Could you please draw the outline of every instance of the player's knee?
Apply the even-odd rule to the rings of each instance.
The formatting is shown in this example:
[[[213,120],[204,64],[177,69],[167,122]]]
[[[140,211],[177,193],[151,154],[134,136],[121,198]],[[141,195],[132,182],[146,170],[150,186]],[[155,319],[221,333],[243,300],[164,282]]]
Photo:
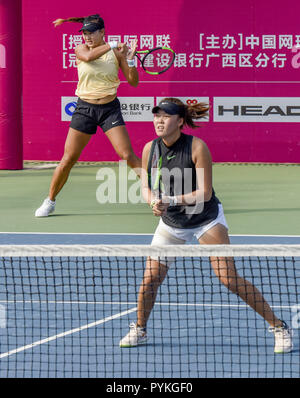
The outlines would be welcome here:
[[[136,157],[133,151],[131,150],[124,150],[120,152],[120,155],[121,159],[127,161],[128,164],[131,164],[135,162]]]
[[[238,292],[238,277],[226,276],[219,276],[219,279],[221,283],[231,291],[231,292],[236,293]]]
[[[163,277],[159,275],[153,275],[153,276],[146,278],[143,283],[145,291],[146,290],[151,290],[156,289],[160,286],[163,281]]]
[[[69,153],[65,153],[60,163],[61,163],[61,167],[66,168],[71,168],[76,163],[78,159],[78,155],[76,154]]]

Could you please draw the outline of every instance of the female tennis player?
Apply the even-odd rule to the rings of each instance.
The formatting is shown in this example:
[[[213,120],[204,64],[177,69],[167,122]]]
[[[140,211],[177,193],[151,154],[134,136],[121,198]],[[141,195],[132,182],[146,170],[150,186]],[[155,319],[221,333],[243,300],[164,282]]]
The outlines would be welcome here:
[[[178,245],[183,244],[195,236],[200,244],[229,244],[228,228],[221,203],[216,196],[212,184],[212,162],[209,150],[205,143],[200,139],[191,135],[187,135],[182,132],[183,126],[197,127],[192,119],[200,119],[206,116],[208,108],[205,104],[199,104],[187,106],[175,98],[166,98],[153,108],[154,120],[154,127],[158,138],[146,144],[143,151],[142,160],[142,185],[143,197],[152,208],[154,216],[161,217],[153,238],[152,245]],[[241,298],[268,322],[270,326],[269,330],[275,334],[275,353],[290,352],[292,348],[292,342],[291,331],[285,323],[277,318],[257,288],[238,274],[233,259],[225,257],[211,257],[210,261],[215,274],[226,287]],[[130,324],[130,331],[120,342],[120,347],[130,347],[145,343],[147,339],[146,325],[155,302],[157,291],[167,274],[172,258],[158,259],[153,257],[148,259],[138,298],[137,323]],[[154,164],[153,157],[159,157],[160,161],[154,161],[159,164],[162,183],[160,199],[149,179]],[[191,178],[192,184],[186,188],[185,181],[185,170],[191,170]],[[173,179],[164,177],[173,174]],[[157,145],[159,154],[155,153]],[[200,171],[204,169],[204,176]]]
[[[85,44],[78,45],[75,50],[79,78],[76,93],[78,97],[77,106],[73,114],[67,137],[63,156],[53,175],[48,196],[36,211],[34,216],[41,217],[46,217],[55,210],[56,197],[66,182],[72,168],[77,161],[82,151],[95,133],[99,125],[110,141],[118,155],[130,165],[138,174],[141,167],[141,161],[133,151],[128,133],[123,119],[117,94],[117,89],[120,83],[118,76],[120,68],[126,79],[131,86],[136,87],[139,82],[138,72],[134,65],[133,59],[136,49],[136,42],[130,52],[128,48],[124,43],[113,42],[105,43],[104,38],[105,32],[103,19],[97,14],[82,18],[57,19],[54,23],[56,27],[64,22],[78,22],[83,24],[81,30]]]

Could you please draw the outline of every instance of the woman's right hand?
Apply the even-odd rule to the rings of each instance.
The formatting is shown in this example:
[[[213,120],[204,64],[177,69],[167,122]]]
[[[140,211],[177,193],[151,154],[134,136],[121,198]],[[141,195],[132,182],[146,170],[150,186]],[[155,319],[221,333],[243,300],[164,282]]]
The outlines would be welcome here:
[[[127,55],[127,59],[131,60],[134,59],[135,53],[136,55],[137,47],[138,40],[137,39],[132,42],[132,45],[131,49],[130,47]]]
[[[162,199],[158,199],[154,201],[153,200],[152,206],[151,204],[152,210],[154,215],[159,217],[166,213],[168,206],[169,208],[169,203],[166,203],[161,200]]]
[[[129,49],[126,43],[118,43],[118,47],[117,47],[120,53],[121,54],[125,57],[126,57],[129,51]]]

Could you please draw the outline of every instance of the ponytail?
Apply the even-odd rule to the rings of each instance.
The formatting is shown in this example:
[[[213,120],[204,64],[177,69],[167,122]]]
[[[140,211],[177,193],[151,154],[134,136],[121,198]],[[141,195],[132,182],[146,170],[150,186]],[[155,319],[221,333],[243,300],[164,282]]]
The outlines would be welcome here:
[[[60,18],[54,21],[53,22],[53,23],[55,27],[60,25],[65,22],[68,22],[83,23],[85,20],[91,22],[96,22],[103,21],[99,14],[94,14],[96,15],[91,15],[87,17],[80,17],[76,18],[72,17],[67,19],[60,19]]]
[[[181,127],[187,126],[191,128],[198,128],[199,126],[195,124],[194,120],[197,119],[202,119],[207,117],[209,108],[208,104],[202,103],[198,103],[190,105],[187,105],[177,98],[164,98],[164,100],[171,102],[172,102],[183,108],[182,114],[181,116],[184,120],[183,126]]]
[[[185,123],[188,127],[193,128],[197,128],[198,126],[194,123],[194,119],[202,119],[207,117],[208,115],[209,106],[207,104],[203,103],[196,103],[198,104],[188,105],[184,105],[186,110],[185,115]]]
[[[60,25],[65,22],[72,22],[83,23],[83,22],[85,18],[86,17],[79,17],[81,18],[76,18],[60,19],[60,18],[54,21],[53,22],[53,23],[55,27]]]

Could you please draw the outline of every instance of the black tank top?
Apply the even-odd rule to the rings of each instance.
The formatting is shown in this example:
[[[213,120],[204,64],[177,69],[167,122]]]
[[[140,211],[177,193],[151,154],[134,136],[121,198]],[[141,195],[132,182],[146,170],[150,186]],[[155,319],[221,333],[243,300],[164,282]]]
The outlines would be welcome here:
[[[161,174],[163,191],[166,195],[171,196],[181,195],[195,191],[197,189],[196,170],[195,165],[192,160],[192,146],[193,136],[182,133],[180,137],[172,146],[167,147],[161,138],[155,139],[152,144],[149,156],[148,166],[149,186],[151,188],[151,170],[152,158],[156,143],[159,149],[161,160]],[[220,202],[216,196],[213,189],[211,199],[203,204],[174,206],[169,207],[165,215],[162,216],[163,222],[171,227],[180,228],[192,228],[205,225],[217,218],[218,214],[218,205]]]

